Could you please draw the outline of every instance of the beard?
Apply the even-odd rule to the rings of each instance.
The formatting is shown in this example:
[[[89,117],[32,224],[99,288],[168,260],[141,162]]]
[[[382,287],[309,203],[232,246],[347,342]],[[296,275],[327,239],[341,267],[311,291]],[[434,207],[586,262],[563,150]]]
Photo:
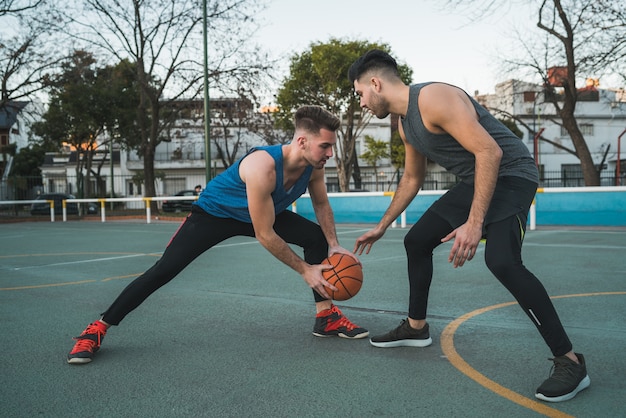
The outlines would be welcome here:
[[[390,113],[389,108],[389,102],[385,99],[377,95],[372,98],[372,103],[368,107],[371,113],[375,115],[379,119],[383,119],[387,117]]]

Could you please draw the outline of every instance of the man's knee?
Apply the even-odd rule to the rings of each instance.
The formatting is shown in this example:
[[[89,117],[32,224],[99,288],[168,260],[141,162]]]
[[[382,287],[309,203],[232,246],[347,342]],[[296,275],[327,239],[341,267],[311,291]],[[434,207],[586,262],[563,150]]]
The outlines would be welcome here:
[[[417,233],[408,233],[404,238],[404,246],[408,254],[409,253],[426,253],[431,254],[434,247],[425,239],[423,234]]]

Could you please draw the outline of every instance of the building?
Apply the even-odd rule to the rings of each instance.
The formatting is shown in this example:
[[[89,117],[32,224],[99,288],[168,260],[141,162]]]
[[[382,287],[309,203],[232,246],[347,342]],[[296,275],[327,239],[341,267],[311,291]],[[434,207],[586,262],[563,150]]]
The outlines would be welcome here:
[[[2,155],[0,162],[0,200],[10,200],[12,193],[7,182],[13,163],[13,157],[18,150],[28,145],[28,136],[27,117],[29,112],[27,107],[33,108],[33,105],[29,106],[29,102],[8,100],[0,105],[0,152]]]
[[[512,118],[520,130],[524,133],[523,140],[536,160],[544,182],[543,186],[584,186],[579,158],[571,152],[574,148],[568,133],[562,126],[554,106],[546,97],[546,93],[542,86],[517,80],[509,80],[496,85],[495,94],[485,95],[477,95],[476,99],[498,117]],[[616,177],[619,165],[621,169],[622,184],[626,184],[623,178],[625,155],[621,155],[620,137],[626,129],[626,94],[624,90],[599,89],[597,80],[589,79],[585,88],[579,89],[579,95],[575,113],[579,126],[584,136],[594,161],[598,167],[602,166],[601,177],[603,186],[612,186],[620,181]],[[550,177],[559,178],[556,182],[546,181]]]

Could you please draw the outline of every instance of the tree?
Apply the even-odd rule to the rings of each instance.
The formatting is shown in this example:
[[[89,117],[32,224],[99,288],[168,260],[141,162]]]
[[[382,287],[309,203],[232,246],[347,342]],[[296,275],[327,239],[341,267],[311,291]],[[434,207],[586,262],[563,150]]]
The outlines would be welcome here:
[[[395,168],[394,174],[388,186],[388,190],[390,190],[392,181],[397,178],[399,182],[400,174],[400,170],[404,168],[405,164],[405,154],[406,152],[403,141],[398,130],[397,129],[392,131],[390,143],[390,157],[392,166]]]
[[[596,186],[600,184],[600,176],[601,164],[595,164],[577,121],[575,113],[576,105],[585,89],[578,88],[577,82],[590,75],[601,76],[612,72],[623,76],[626,63],[626,17],[622,0],[536,0],[532,2],[537,6],[537,27],[545,36],[530,37],[527,29],[518,35],[517,41],[521,44],[521,56],[508,58],[505,62],[509,70],[530,69],[541,78],[545,89],[544,96],[554,107],[562,125],[567,131],[572,141],[575,153],[580,161],[586,186]],[[453,5],[467,7],[474,11],[474,19],[477,13],[487,14],[492,12],[505,3],[491,0],[477,0],[468,2],[459,0],[450,0]]]
[[[30,199],[34,197],[29,193],[36,187],[42,185],[41,169],[40,168],[44,162],[45,155],[46,151],[54,151],[54,149],[46,149],[44,145],[38,144],[31,144],[27,147],[23,148],[18,151],[14,158],[9,179],[13,183],[13,187],[15,192],[14,199]]]
[[[378,191],[378,173],[377,171],[378,163],[381,159],[390,157],[390,143],[383,141],[374,139],[371,135],[365,135],[365,139],[366,151],[360,155],[360,158],[364,159],[368,164],[372,166],[374,170],[376,191]]]
[[[4,15],[18,13],[35,8],[45,0],[0,0],[0,17]]]
[[[154,159],[155,149],[164,137],[164,132],[171,121],[163,117],[173,107],[171,103],[182,98],[194,98],[202,89],[202,66],[199,60],[198,45],[202,45],[201,35],[202,9],[196,0],[134,0],[130,1],[108,0],[83,0],[86,10],[79,12],[80,20],[74,19],[74,25],[79,28],[75,37],[96,46],[101,52],[112,55],[120,61],[127,59],[135,65],[139,97],[136,114],[136,122],[140,140],[137,151],[143,158],[146,196],[156,196]],[[260,49],[244,50],[242,40],[254,19],[257,6],[252,0],[211,0],[207,6],[210,38],[212,42],[209,77],[215,85],[225,89],[237,84],[237,80],[245,80],[251,83],[268,69],[272,62],[259,59]]]
[[[29,99],[36,93],[44,89],[49,73],[57,69],[63,58],[59,45],[64,44],[58,41],[59,35],[50,24],[51,21],[62,22],[57,13],[53,4],[49,5],[47,0],[0,0],[0,16],[4,30],[0,31],[0,110],[10,101]]]
[[[49,80],[50,100],[48,109],[43,116],[43,120],[32,125],[33,132],[40,137],[44,143],[51,144],[60,149],[64,145],[69,144],[76,154],[77,196],[82,197],[92,195],[96,192],[90,189],[90,179],[93,157],[101,142],[99,138],[104,131],[109,110],[102,98],[102,93],[97,89],[107,83],[97,83],[98,72],[95,59],[89,52],[78,50],[62,65],[63,72]]]
[[[293,131],[292,116],[297,108],[306,104],[313,104],[322,106],[341,117],[342,124],[338,132],[338,140],[334,150],[339,180],[340,190],[349,191],[350,178],[354,177],[355,187],[360,189],[360,175],[355,148],[356,139],[372,117],[369,113],[360,108],[359,102],[347,77],[348,68],[357,58],[369,50],[375,48],[390,51],[390,47],[385,44],[378,44],[365,41],[345,41],[332,38],[326,43],[312,43],[309,49],[291,58],[290,71],[279,90],[276,98],[279,109],[277,125],[284,129]],[[403,81],[410,82],[412,73],[408,66],[400,64],[399,68]]]
[[[213,101],[211,105],[211,111],[214,115],[219,114],[212,123],[211,132],[211,139],[217,150],[218,157],[225,168],[233,164],[236,160],[241,146],[245,145],[244,133],[249,131],[246,126],[250,120],[253,108],[253,103],[243,95],[235,98],[229,98],[218,101]]]

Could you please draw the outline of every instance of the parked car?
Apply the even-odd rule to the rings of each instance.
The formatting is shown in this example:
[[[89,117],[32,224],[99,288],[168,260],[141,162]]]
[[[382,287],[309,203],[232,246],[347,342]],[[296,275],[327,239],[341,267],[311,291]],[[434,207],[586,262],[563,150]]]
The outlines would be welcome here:
[[[162,200],[162,210],[165,212],[180,212],[184,211],[187,212],[191,210],[192,203],[196,200],[192,199],[187,200]],[[185,196],[194,197],[199,194],[194,190],[183,190],[178,192],[175,196]]]
[[[63,210],[62,201],[69,199],[76,199],[72,194],[55,193],[40,194],[35,200],[41,200],[42,202],[32,203],[30,211],[31,215],[50,215],[50,206],[48,200],[54,200],[54,211],[55,215],[61,215]],[[91,202],[89,203],[83,203],[83,210],[85,210],[85,205],[88,214],[98,214],[98,204]],[[78,203],[68,202],[66,207],[68,215],[78,215]]]

